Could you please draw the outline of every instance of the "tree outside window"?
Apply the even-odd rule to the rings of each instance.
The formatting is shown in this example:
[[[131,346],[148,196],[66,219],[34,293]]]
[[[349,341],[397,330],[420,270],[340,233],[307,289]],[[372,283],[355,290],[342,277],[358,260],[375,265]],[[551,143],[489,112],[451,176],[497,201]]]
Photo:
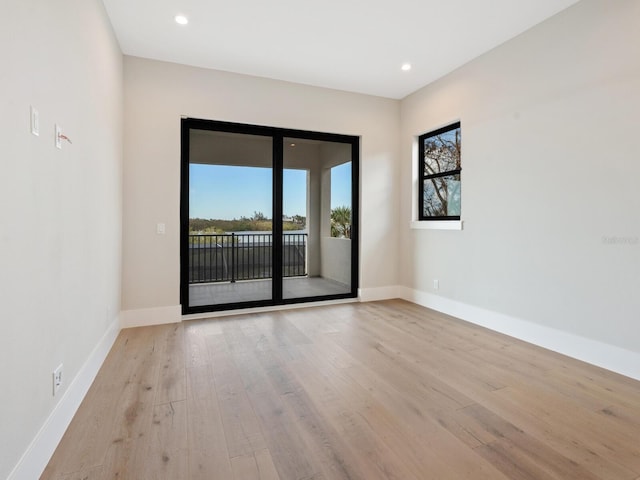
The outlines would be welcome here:
[[[352,220],[351,215],[351,208],[347,206],[340,206],[331,210],[331,236],[339,238],[351,238],[351,224]]]
[[[460,121],[420,136],[419,141],[419,189],[419,220],[460,220],[461,208],[461,132]]]

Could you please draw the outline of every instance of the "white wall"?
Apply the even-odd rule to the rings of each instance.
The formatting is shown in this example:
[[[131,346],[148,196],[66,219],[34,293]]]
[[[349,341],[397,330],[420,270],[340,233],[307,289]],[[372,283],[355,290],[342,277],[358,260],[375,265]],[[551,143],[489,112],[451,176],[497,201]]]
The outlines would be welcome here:
[[[346,238],[335,238],[328,236],[322,236],[321,241],[322,249],[321,276],[345,285],[351,285],[351,272],[350,268],[351,258],[351,249],[352,247],[351,240]]]
[[[640,193],[640,145],[638,138],[640,99],[640,1],[585,0],[401,101],[402,186],[401,209],[401,283],[418,295],[426,294],[505,315],[515,326],[520,320],[636,353],[640,351]],[[458,119],[462,122],[462,231],[411,230],[412,140],[418,135]],[[440,290],[433,290],[433,279],[440,279]]]
[[[99,0],[22,0],[4,2],[0,22],[0,146],[0,303],[3,309],[0,354],[3,389],[0,402],[0,478],[7,478],[54,411],[61,411],[61,401],[106,334],[115,332],[120,305],[121,250],[122,56]],[[64,385],[56,397],[52,397],[52,370],[64,362]],[[57,150],[54,146],[54,125],[57,121],[74,143]],[[29,130],[29,105],[40,109],[40,136],[32,136]]]
[[[399,102],[392,100],[253,77],[130,57],[125,57],[125,156],[124,179],[123,306],[127,318],[141,317],[151,310],[168,319],[179,314],[179,221],[180,159],[180,115],[192,117],[361,136],[362,258],[366,259],[361,266],[363,287],[395,286],[397,279],[397,247]],[[166,236],[156,236],[156,222],[166,223]]]

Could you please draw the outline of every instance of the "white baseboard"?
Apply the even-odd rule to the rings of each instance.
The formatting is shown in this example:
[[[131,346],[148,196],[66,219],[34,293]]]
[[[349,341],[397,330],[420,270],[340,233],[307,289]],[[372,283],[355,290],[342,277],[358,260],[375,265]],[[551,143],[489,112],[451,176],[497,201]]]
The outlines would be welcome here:
[[[400,298],[401,292],[403,287],[397,286],[386,286],[384,287],[362,288],[358,289],[358,296],[360,301],[364,302],[384,300]]]
[[[405,287],[400,287],[400,298],[519,339],[568,356],[635,379],[640,380],[640,353],[630,351],[622,348],[542,325],[520,319],[425,292],[419,291]]]
[[[164,324],[181,322],[181,305],[174,306],[160,307],[142,309],[128,310],[122,311],[120,314],[121,321],[120,328],[129,328]]]
[[[71,382],[61,398],[9,476],[7,480],[32,480],[40,477],[89,389],[115,341],[119,332],[119,322],[117,318],[107,330],[75,377]]]

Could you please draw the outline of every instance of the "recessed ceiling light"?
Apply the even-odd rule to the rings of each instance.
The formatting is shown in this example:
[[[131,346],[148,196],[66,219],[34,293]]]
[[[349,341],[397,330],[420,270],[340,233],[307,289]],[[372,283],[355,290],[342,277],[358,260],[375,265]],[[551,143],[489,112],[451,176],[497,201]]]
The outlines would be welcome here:
[[[185,25],[189,22],[187,17],[183,15],[177,15],[175,18],[176,23],[180,24],[181,25]]]
[[[403,71],[407,71],[411,70],[412,66],[410,63],[405,63],[401,66],[401,70]]]

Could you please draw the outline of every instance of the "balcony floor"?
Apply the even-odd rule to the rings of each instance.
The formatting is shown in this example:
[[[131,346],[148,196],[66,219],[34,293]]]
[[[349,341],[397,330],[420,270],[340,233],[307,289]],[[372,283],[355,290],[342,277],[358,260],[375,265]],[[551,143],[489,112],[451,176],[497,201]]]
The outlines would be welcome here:
[[[197,284],[189,285],[189,306],[196,306],[230,304],[248,301],[267,300],[271,299],[271,279],[242,281],[232,283],[228,282]],[[292,278],[285,278],[283,284],[283,295],[285,299],[341,294],[350,293],[350,286],[335,281],[320,277],[296,277]]]

